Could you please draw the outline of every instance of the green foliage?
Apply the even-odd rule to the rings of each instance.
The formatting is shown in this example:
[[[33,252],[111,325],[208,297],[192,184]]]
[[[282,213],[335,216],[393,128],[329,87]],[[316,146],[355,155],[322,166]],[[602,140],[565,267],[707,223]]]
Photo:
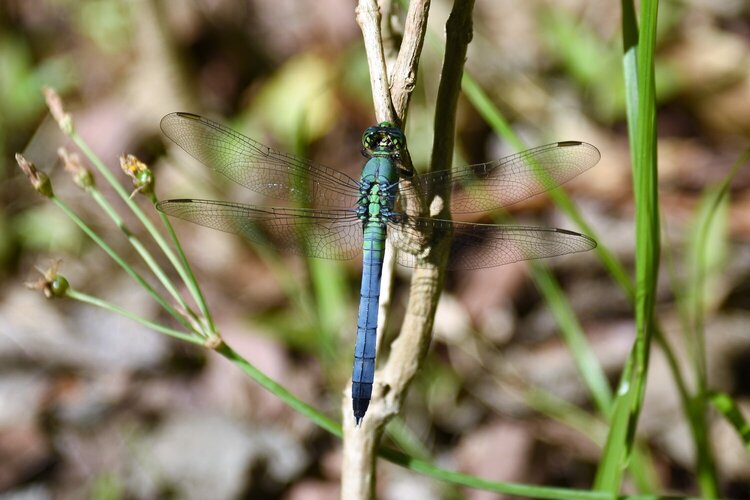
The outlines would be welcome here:
[[[338,113],[336,101],[331,83],[336,78],[335,67],[328,59],[309,53],[287,61],[277,73],[265,84],[248,112],[254,121],[261,123],[273,132],[276,137],[294,139],[300,130],[304,131],[306,141],[314,141],[326,135],[333,127]]]
[[[128,48],[132,34],[131,30],[133,23],[130,14],[130,5],[117,0],[98,0],[94,1],[78,2],[75,20],[79,32],[91,38],[101,50],[111,53],[116,53]]]
[[[119,500],[125,497],[123,487],[119,480],[116,476],[109,474],[103,474],[95,478],[90,490],[89,497],[92,500]]]
[[[70,88],[76,81],[73,71],[73,65],[69,56],[60,56],[47,59],[35,64],[29,47],[25,40],[8,33],[0,32],[0,107],[3,111],[0,115],[0,128],[11,127],[19,125],[44,108],[44,101],[39,92],[40,88],[44,85],[52,85],[63,90]]]
[[[622,84],[622,69],[616,46],[603,40],[586,25],[573,18],[569,12],[559,8],[552,8],[543,16],[545,36],[548,40],[547,47],[556,54],[561,61],[567,75],[579,85],[584,93],[592,95],[595,113],[600,119],[610,122],[621,118],[625,109],[625,102]]]
[[[76,231],[75,225],[65,216],[48,204],[44,204],[29,210],[17,217],[13,221],[13,231],[21,241],[22,246],[28,249],[45,252],[52,248],[57,251],[74,254],[84,243],[80,233]]]

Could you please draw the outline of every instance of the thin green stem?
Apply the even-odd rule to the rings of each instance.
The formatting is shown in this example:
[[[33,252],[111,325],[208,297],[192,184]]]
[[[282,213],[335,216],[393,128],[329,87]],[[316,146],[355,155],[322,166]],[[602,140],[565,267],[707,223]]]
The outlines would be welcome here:
[[[689,415],[690,402],[691,398],[686,384],[673,349],[659,325],[657,324],[654,331],[654,339],[660,347],[666,358],[667,363],[670,369],[673,374],[675,383],[686,415]]]
[[[323,414],[310,405],[304,402],[295,396],[286,388],[268,376],[244,358],[227,344],[223,342],[216,348],[216,351],[237,366],[254,380],[293,409],[304,416],[323,429],[339,438],[343,436],[341,425]]]
[[[704,325],[704,291],[707,271],[706,266],[709,241],[709,233],[720,205],[727,195],[732,181],[739,170],[750,157],[750,150],[745,150],[733,165],[729,173],[718,187],[712,194],[709,205],[705,211],[706,215],[699,226],[696,239],[697,245],[693,267],[696,272],[694,298],[691,308],[693,312],[693,329],[695,336],[694,360],[696,373],[699,375],[698,382],[699,395],[704,399],[708,391],[708,384],[706,374],[705,332]]]
[[[495,131],[499,135],[509,142],[518,152],[527,148],[507,121],[487,95],[467,71],[463,79],[463,90],[476,109],[485,120]],[[635,290],[633,282],[623,266],[606,245],[599,244],[595,250],[606,269],[624,291],[631,303],[635,302]],[[665,339],[656,321],[654,327],[656,337],[668,358],[675,362],[670,363],[676,383],[683,388],[683,403],[687,409],[689,401],[684,378],[669,343]],[[632,64],[632,71],[635,72],[635,46],[629,51],[626,46],[625,65]],[[586,222],[582,218],[567,210],[576,206],[566,204],[562,207],[571,218],[577,222]],[[596,234],[587,224],[579,225],[579,229],[597,239]],[[628,94],[637,106],[637,88],[635,92],[630,91]],[[560,199],[567,196],[563,190],[556,190],[562,195]],[[627,76],[631,73],[626,71],[626,82],[630,81]],[[627,89],[631,89],[631,85],[626,84]],[[625,11],[623,16],[628,17]],[[637,112],[632,119],[633,123]],[[628,112],[632,109],[629,105]],[[637,42],[637,31],[635,35]]]
[[[65,214],[79,226],[84,232],[88,236],[108,254],[121,268],[137,282],[171,315],[186,328],[191,329],[190,323],[178,312],[139,274],[92,229],[64,202],[55,195],[51,199]]]
[[[613,497],[607,493],[601,492],[493,481],[437,467],[427,461],[414,458],[394,450],[380,447],[376,453],[381,457],[395,464],[424,475],[453,484],[495,492],[537,498],[567,500],[611,500]],[[327,417],[310,405],[302,401],[280,384],[266,375],[226,344],[223,343],[217,347],[216,351],[241,369],[249,376],[292,408],[326,431],[340,438],[343,436],[340,424]],[[648,495],[619,496],[618,500],[636,500],[656,499],[660,497]]]
[[[183,278],[187,286],[194,291],[194,298],[197,294],[197,301],[202,313],[206,319],[211,332],[215,332],[215,326],[204,296],[187,258],[171,223],[166,215],[162,212],[158,212],[161,220],[169,235],[174,245],[184,270],[185,275],[187,279]],[[155,207],[158,200],[155,195],[151,192],[150,200]]]
[[[213,321],[208,308],[196,282],[188,273],[167,243],[156,228],[114,175],[81,137],[75,131],[70,135],[73,141],[86,156],[140,221],[167,257],[188,288],[199,307],[203,316],[207,319],[213,331]]]
[[[204,341],[202,338],[194,334],[188,334],[148,320],[136,314],[121,307],[99,298],[69,288],[65,295],[69,298],[101,308],[135,321],[151,329],[181,340],[200,345],[203,345]]]
[[[506,367],[503,369],[503,373],[493,374],[497,384],[509,389],[511,393],[530,409],[546,417],[556,421],[576,431],[599,447],[603,446],[606,436],[607,429],[605,420],[594,416],[587,411],[572,403],[563,399],[532,383]],[[482,394],[474,394],[478,399],[486,399]],[[490,401],[485,402],[493,407],[496,403]],[[502,411],[501,407],[495,410]]]
[[[91,195],[94,200],[105,212],[113,221],[118,228],[122,231],[128,240],[161,283],[186,312],[191,313],[190,309],[180,294],[150,253],[145,247],[138,237],[133,234],[127,226],[122,218],[108,201],[96,187],[90,187],[85,190]]]
[[[613,496],[609,493],[586,490],[561,488],[542,486],[537,486],[515,483],[493,481],[470,475],[439,468],[428,462],[410,457],[390,449],[380,449],[379,455],[392,463],[402,466],[416,472],[444,481],[468,487],[512,495],[543,499],[576,500],[643,500],[656,500],[663,497],[653,495]]]

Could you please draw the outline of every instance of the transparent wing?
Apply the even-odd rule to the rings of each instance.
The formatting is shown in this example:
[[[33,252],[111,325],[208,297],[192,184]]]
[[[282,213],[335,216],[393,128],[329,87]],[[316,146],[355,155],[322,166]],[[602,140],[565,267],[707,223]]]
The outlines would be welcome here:
[[[398,263],[408,267],[415,267],[425,247],[417,243],[422,240],[424,234],[431,234],[433,238],[452,237],[447,269],[478,269],[497,266],[519,261],[557,256],[590,250],[596,247],[596,242],[588,236],[563,229],[520,226],[468,223],[445,220],[403,216],[399,216],[387,226],[387,236],[398,250]]]
[[[451,209],[452,213],[467,213],[491,210],[516,203],[537,194],[550,190],[571,179],[595,165],[600,160],[600,154],[597,148],[587,143],[576,141],[566,141],[542,146],[487,163],[466,166],[450,171],[439,171],[419,176],[412,187],[406,187],[401,190],[401,196],[414,197],[421,193],[430,193],[437,186],[452,182]]]
[[[362,224],[354,211],[333,209],[327,210],[319,210],[288,208],[267,208],[235,203],[193,199],[177,199],[164,201],[157,203],[157,209],[168,215],[176,217],[207,227],[241,235],[249,240],[262,245],[270,246],[285,253],[337,260],[350,259],[361,253],[363,236]]]
[[[355,206],[358,198],[359,183],[349,176],[333,169],[272,149],[222,125],[197,115],[179,112],[166,115],[161,122],[161,128],[165,135],[192,156],[207,166],[235,182],[265,196],[283,200],[291,200],[305,207],[351,208]]]

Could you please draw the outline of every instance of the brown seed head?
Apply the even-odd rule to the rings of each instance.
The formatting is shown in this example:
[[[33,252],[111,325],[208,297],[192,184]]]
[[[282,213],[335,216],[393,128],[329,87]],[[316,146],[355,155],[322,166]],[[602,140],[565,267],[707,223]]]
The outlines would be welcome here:
[[[93,176],[90,171],[83,166],[78,155],[68,151],[63,147],[58,148],[58,155],[62,161],[66,171],[72,174],[74,182],[81,188],[86,189],[94,186],[95,182]]]
[[[64,109],[62,100],[57,92],[53,88],[45,86],[43,89],[43,93],[48,107],[53,117],[56,121],[63,132],[67,135],[71,135],[73,132],[73,125],[72,118]]]
[[[15,156],[16,161],[21,169],[30,181],[35,190],[44,196],[50,198],[54,195],[51,183],[49,177],[43,172],[37,170],[35,166],[22,155],[18,152]]]

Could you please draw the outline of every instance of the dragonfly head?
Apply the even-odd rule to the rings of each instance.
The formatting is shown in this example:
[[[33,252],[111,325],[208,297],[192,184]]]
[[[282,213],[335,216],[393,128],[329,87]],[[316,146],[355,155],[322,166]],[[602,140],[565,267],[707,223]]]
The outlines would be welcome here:
[[[404,148],[406,141],[405,137],[402,131],[389,122],[381,122],[376,126],[372,126],[367,128],[363,135],[362,142],[364,149],[363,153],[367,156],[372,156],[378,153],[397,153]]]

